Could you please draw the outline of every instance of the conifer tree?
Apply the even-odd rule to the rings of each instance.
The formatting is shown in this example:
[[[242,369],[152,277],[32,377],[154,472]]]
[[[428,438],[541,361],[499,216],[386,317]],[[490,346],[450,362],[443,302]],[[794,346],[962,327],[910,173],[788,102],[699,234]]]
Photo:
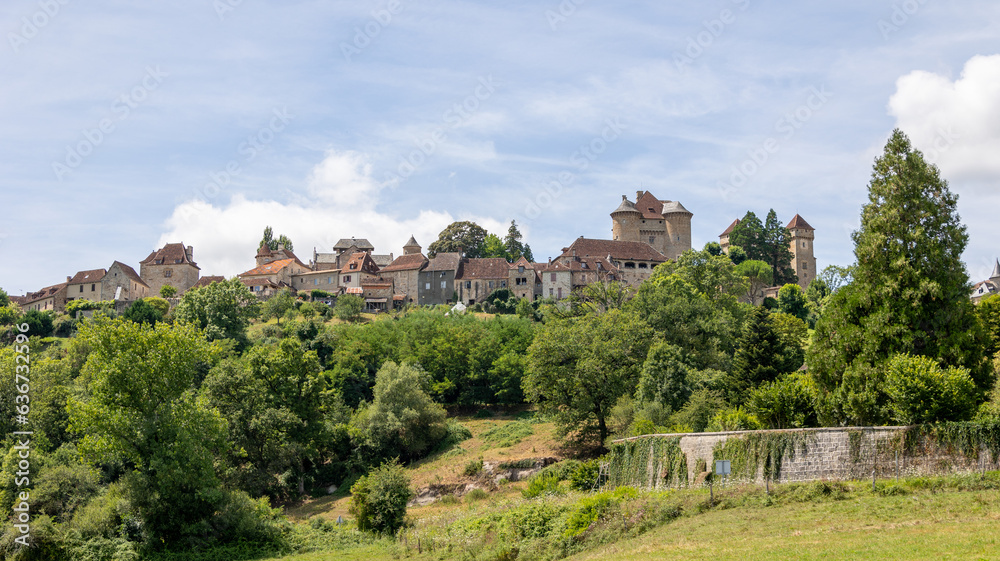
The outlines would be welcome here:
[[[774,279],[775,285],[783,285],[797,282],[798,278],[791,266],[793,256],[790,249],[790,234],[786,227],[780,223],[774,210],[770,209],[765,221],[763,233],[764,243],[764,250],[767,257],[766,261],[770,264],[774,272]]]
[[[747,319],[734,356],[730,373],[726,377],[725,382],[726,396],[731,404],[739,404],[745,400],[749,391],[763,383],[775,380],[786,371],[788,354],[786,348],[770,320],[770,313],[764,306],[755,307]]]
[[[842,404],[867,404],[845,412],[846,421],[886,422],[887,418],[875,409],[883,410],[887,402],[879,372],[886,361],[898,353],[932,357],[946,367],[967,367],[980,390],[987,388],[990,378],[984,354],[984,333],[969,297],[970,285],[961,257],[969,238],[957,212],[957,197],[950,192],[937,167],[925,162],[923,155],[912,147],[904,132],[895,129],[881,156],[876,159],[869,187],[869,202],[863,207],[860,229],[853,234],[857,263],[853,270],[853,281],[832,295],[818,324],[808,358],[810,370],[825,391],[837,393]]]

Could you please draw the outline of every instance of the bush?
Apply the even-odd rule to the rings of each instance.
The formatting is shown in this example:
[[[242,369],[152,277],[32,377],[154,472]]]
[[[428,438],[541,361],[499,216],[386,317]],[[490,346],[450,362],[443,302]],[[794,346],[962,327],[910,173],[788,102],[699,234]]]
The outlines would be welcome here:
[[[976,387],[967,369],[959,368],[944,369],[932,358],[905,354],[893,356],[886,365],[886,390],[894,420],[903,424],[918,424],[945,421],[961,421],[970,419],[975,413]]]
[[[148,297],[143,299],[147,303],[159,312],[161,316],[166,316],[169,311],[169,303],[165,299],[158,297]]]
[[[559,477],[554,473],[551,472],[543,475],[541,474],[530,479],[528,485],[522,492],[523,497],[528,499],[537,497],[542,495],[561,494],[560,483]]]
[[[349,511],[356,519],[359,530],[387,534],[395,534],[403,525],[407,503],[413,498],[414,494],[409,485],[409,480],[402,467],[395,461],[378,467],[359,479],[351,488],[352,497]]]
[[[517,444],[534,433],[530,422],[524,421],[514,421],[494,426],[483,433],[482,437],[485,442],[492,444],[498,447],[509,447]]]
[[[472,460],[468,463],[466,465],[463,470],[463,475],[470,477],[474,477],[479,475],[483,470],[483,462],[482,458],[477,460]]]
[[[711,419],[706,429],[709,432],[721,432],[751,430],[758,430],[764,427],[756,416],[745,411],[741,408],[737,407],[723,410],[716,413]]]
[[[470,430],[459,422],[452,420],[448,420],[446,428],[447,432],[437,447],[438,452],[446,451],[464,441],[472,438],[472,434]]]
[[[474,488],[465,495],[466,502],[480,501],[488,498],[488,493],[482,489],[478,488]]]
[[[748,412],[754,415],[765,428],[775,429],[815,427],[819,425],[815,406],[816,392],[812,381],[807,375],[797,374],[790,374],[772,382],[766,383],[752,390],[746,402]]]

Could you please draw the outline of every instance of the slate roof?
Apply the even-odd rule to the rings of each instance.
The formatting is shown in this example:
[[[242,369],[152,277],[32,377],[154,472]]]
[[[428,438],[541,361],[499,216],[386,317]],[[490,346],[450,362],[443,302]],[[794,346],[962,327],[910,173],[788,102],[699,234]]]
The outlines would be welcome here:
[[[391,264],[380,270],[383,272],[390,272],[412,270],[421,270],[428,261],[424,255],[420,254],[411,254],[398,257]]]
[[[786,227],[786,229],[798,229],[815,230],[812,226],[807,223],[799,214],[796,214]]]
[[[374,250],[374,246],[366,239],[345,238],[338,241],[333,247],[333,249],[347,250],[354,246],[361,250]]]
[[[456,280],[496,279],[508,279],[510,264],[503,258],[472,258],[463,260],[461,271]]]
[[[637,213],[639,212],[636,206],[628,200],[626,196],[623,196],[622,202],[616,210],[611,213],[613,215],[619,213],[625,212],[632,213]]]
[[[445,253],[439,253],[434,258],[430,259],[427,266],[424,270],[427,271],[457,271],[461,264],[461,258],[459,253],[455,252],[449,252]]]
[[[990,277],[990,279],[994,279],[998,277],[1000,277],[1000,260],[999,258],[996,262],[995,266],[992,273]]]
[[[98,282],[103,278],[107,271],[104,268],[100,269],[90,270],[77,272],[71,279],[67,280],[67,284],[81,284]]]
[[[664,216],[668,214],[688,214],[693,216],[693,214],[688,210],[678,201],[664,201],[664,204],[662,208],[662,213]]]
[[[380,268],[385,267],[391,264],[393,260],[392,254],[372,254],[371,257],[372,259]]]
[[[581,237],[573,242],[568,248],[564,248],[562,256],[573,256],[574,249],[576,257],[610,257],[620,260],[635,260],[655,262],[664,262],[668,260],[666,256],[657,251],[647,244],[643,242],[589,239]]]
[[[404,246],[402,246],[403,248],[412,247],[420,247],[419,243],[415,240],[415,238],[412,234],[409,240],[408,240]]]
[[[140,262],[140,264],[164,265],[181,264],[189,264],[197,269],[200,269],[195,262],[189,259],[185,247],[182,243],[171,243],[158,250],[153,251],[147,258]]]

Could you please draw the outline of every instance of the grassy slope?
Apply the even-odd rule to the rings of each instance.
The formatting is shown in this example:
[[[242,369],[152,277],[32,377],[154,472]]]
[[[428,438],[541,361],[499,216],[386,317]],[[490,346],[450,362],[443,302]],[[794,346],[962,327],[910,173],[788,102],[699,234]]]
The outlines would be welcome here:
[[[713,560],[814,559],[1000,559],[1000,497],[997,492],[951,492],[892,497],[864,496],[842,501],[794,504],[777,507],[745,507],[709,512],[699,516],[682,518],[639,537],[609,545],[569,558],[578,561],[604,559],[638,560],[657,559]]]

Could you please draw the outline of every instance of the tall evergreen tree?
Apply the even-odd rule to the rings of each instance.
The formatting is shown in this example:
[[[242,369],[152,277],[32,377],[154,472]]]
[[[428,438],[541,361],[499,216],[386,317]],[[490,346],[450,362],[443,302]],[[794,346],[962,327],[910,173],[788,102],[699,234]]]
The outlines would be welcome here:
[[[533,262],[533,256],[529,245],[522,243],[522,235],[513,219],[504,240],[504,244],[511,261],[516,261],[523,255],[529,262]]]
[[[981,390],[991,381],[983,352],[985,335],[969,298],[970,284],[961,257],[969,238],[957,212],[957,197],[950,192],[937,167],[925,162],[923,155],[912,147],[904,132],[894,130],[881,156],[876,159],[869,187],[869,202],[863,207],[860,229],[853,234],[857,263],[853,270],[853,282],[835,291],[826,307],[824,317],[819,320],[808,357],[811,372],[826,392],[837,392],[842,403],[867,403],[870,410],[858,409],[844,413],[847,421],[887,422],[886,416],[870,409],[884,410],[886,401],[879,368],[893,355],[906,353],[935,358],[945,367],[966,367]]]
[[[766,239],[764,227],[759,218],[752,211],[748,211],[746,214],[734,228],[730,234],[729,239],[730,245],[742,247],[748,259],[764,261],[770,263],[770,261],[767,257],[766,246]]]
[[[778,219],[774,210],[770,209],[764,224],[764,250],[768,258],[766,262],[770,264],[774,272],[774,279],[775,285],[783,285],[791,283],[796,283],[798,279],[791,264],[793,258],[790,248],[790,234],[788,230]]]
[[[725,379],[725,388],[728,401],[733,404],[743,403],[750,391],[763,383],[775,380],[787,370],[789,362],[786,346],[775,330],[770,318],[770,312],[762,306],[755,307],[747,319],[734,356],[731,370]]]

